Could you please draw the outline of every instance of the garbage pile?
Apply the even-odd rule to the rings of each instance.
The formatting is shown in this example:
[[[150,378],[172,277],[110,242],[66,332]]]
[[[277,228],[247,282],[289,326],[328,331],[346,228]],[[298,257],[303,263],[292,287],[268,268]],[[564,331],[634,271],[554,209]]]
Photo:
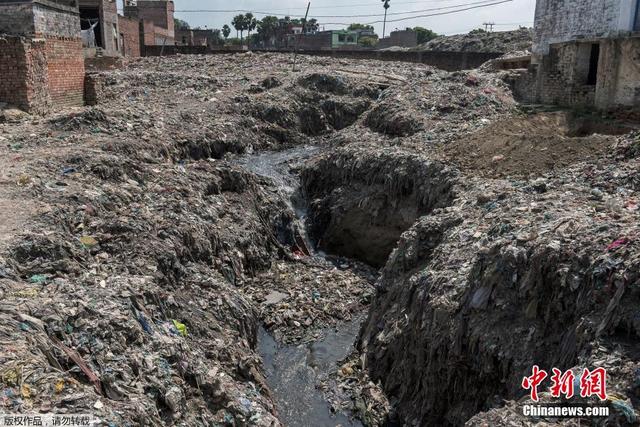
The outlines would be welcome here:
[[[505,53],[515,51],[522,51],[531,50],[533,39],[533,28],[520,28],[516,30],[504,31],[486,31],[482,29],[477,29],[465,34],[438,37],[415,48],[411,48],[411,50],[452,52],[472,52]]]
[[[615,151],[609,156],[549,171],[541,169],[536,176],[522,177],[516,174],[490,179],[479,177],[471,170],[463,175],[454,189],[457,199],[448,207],[434,210],[431,215],[420,219],[400,240],[376,284],[378,291],[359,342],[372,378],[381,381],[391,400],[398,399],[396,408],[410,426],[432,423],[461,425],[483,409],[502,406],[505,401],[518,401],[528,393],[520,386],[535,364],[550,372],[553,367],[578,373],[587,368],[605,367],[608,373],[607,384],[610,399],[603,403],[612,409],[608,422],[636,420],[635,397],[638,391],[634,375],[638,362],[634,341],[639,332],[635,311],[640,295],[635,285],[640,279],[640,253],[637,246],[638,228],[637,186],[628,178],[638,166],[637,159],[617,160]],[[513,405],[476,416],[469,425],[513,425]],[[619,138],[609,137],[610,147],[631,147],[638,136],[632,135]]]
[[[96,104],[43,119],[20,115],[0,124],[0,214],[9,220],[0,223],[0,412],[93,413],[104,425],[277,426],[282,424],[256,347],[261,323],[281,343],[314,344],[327,330],[368,313],[356,352],[335,367],[335,373],[322,387],[332,407],[349,410],[370,425],[381,425],[393,418],[418,426],[507,417],[495,407],[521,398],[520,381],[533,362],[565,368],[598,364],[609,365],[617,415],[628,416],[635,385],[631,372],[637,361],[628,342],[637,336],[637,282],[638,136],[605,127],[566,126],[549,116],[522,115],[501,76],[480,71],[445,72],[423,65],[300,56],[296,73],[287,54],[250,54],[146,58],[129,62],[124,68],[90,74]],[[256,152],[311,146],[316,150],[306,165],[291,161],[286,179],[276,179],[249,169],[241,160]],[[305,221],[314,240],[307,242],[300,227]],[[364,240],[384,241],[367,249]]]

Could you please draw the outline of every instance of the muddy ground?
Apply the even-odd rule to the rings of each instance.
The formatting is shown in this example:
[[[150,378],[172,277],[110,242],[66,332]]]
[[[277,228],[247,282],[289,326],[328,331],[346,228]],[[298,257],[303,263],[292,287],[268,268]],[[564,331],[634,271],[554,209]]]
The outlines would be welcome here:
[[[550,367],[607,366],[610,370],[612,423],[635,423],[638,392],[638,249],[638,134],[627,132],[637,124],[603,118],[596,121],[566,113],[522,113],[500,75],[472,71],[449,73],[421,65],[299,57],[299,71],[292,73],[289,55],[242,54],[225,56],[185,56],[133,60],[122,69],[91,75],[100,99],[99,105],[60,112],[45,118],[6,114],[0,128],[0,405],[2,412],[90,413],[112,426],[279,425],[381,425],[391,422],[410,425],[510,425],[527,422],[513,409],[526,393],[518,386],[534,363]],[[346,344],[356,340],[356,322],[363,321],[355,349]],[[283,375],[288,364],[301,375]]]

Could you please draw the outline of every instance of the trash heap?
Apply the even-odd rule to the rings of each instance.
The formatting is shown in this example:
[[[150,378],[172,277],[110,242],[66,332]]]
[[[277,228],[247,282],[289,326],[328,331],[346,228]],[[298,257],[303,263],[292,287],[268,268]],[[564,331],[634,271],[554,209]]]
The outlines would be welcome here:
[[[299,56],[300,72],[292,72],[288,54],[249,54],[146,58],[126,63],[125,68],[90,74],[88,84],[96,105],[41,118],[15,114],[0,124],[0,214],[7,219],[0,224],[0,412],[91,413],[110,426],[281,425],[256,347],[260,323],[282,343],[309,343],[369,311],[356,350],[323,386],[333,407],[351,410],[370,425],[382,425],[389,416],[418,426],[506,418],[496,407],[521,398],[520,381],[533,362],[565,368],[598,364],[609,366],[617,416],[633,407],[635,358],[631,343],[637,334],[637,247],[638,136],[593,136],[594,128],[562,132],[566,150],[554,156],[560,123],[522,114],[500,76],[476,70],[450,73],[422,65]],[[316,146],[320,154],[302,166],[292,162],[289,179],[277,180],[250,171],[238,160],[252,153],[296,147]],[[340,251],[340,244],[371,234],[378,226],[384,241],[376,260],[368,259],[361,241],[359,251]],[[288,196],[300,176],[302,189],[296,210]],[[315,240],[310,248],[301,242],[304,221]]]
[[[579,373],[585,368],[606,367],[610,399],[602,404],[611,408],[610,421],[636,422],[635,398],[639,385],[635,379],[638,361],[634,337],[639,333],[636,311],[640,296],[636,285],[640,279],[640,253],[638,249],[638,211],[636,183],[627,179],[638,166],[637,157],[620,161],[616,152],[592,162],[581,162],[549,172],[542,169],[537,177],[490,179],[470,175],[462,176],[455,188],[456,200],[449,206],[420,219],[402,238],[385,266],[376,285],[379,289],[359,341],[366,358],[364,363],[374,380],[380,379],[391,400],[397,399],[396,408],[409,425],[442,424],[461,425],[480,411],[502,405],[507,401],[526,401],[527,391],[521,387],[522,378],[530,374],[534,364],[550,372],[552,367]],[[528,420],[514,415],[515,404],[475,416],[469,425],[513,425],[514,417],[524,423]],[[617,145],[624,154],[637,140],[637,135],[622,136]]]
[[[438,51],[445,52],[496,52],[503,53],[515,51],[523,51],[530,50],[533,42],[533,28],[521,28],[516,30],[504,31],[486,31],[482,29],[473,30],[466,34],[460,34],[448,36],[441,36],[410,50]]]

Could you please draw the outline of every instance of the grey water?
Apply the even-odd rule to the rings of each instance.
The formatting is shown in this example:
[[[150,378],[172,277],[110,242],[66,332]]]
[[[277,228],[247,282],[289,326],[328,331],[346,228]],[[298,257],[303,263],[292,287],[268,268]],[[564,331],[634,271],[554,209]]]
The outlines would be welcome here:
[[[328,331],[322,339],[313,343],[297,345],[280,345],[264,328],[259,329],[258,350],[263,360],[267,381],[273,393],[281,420],[287,427],[327,427],[342,426],[361,427],[362,423],[344,414],[332,412],[322,390],[318,388],[321,380],[337,370],[337,364],[350,353],[362,319],[358,319]]]
[[[307,160],[321,152],[321,147],[305,145],[279,151],[265,151],[243,155],[235,162],[240,166],[259,176],[271,179],[274,183],[277,190],[295,213],[296,217],[295,226],[304,242],[306,247],[312,255],[322,258],[324,254],[314,249],[314,245],[309,236],[306,225],[307,209],[299,190],[300,185],[299,177],[291,171],[300,166]]]
[[[361,422],[341,413],[333,413],[328,402],[319,386],[321,381],[337,370],[339,362],[352,352],[362,319],[357,319],[324,331],[324,337],[315,342],[298,345],[284,345],[277,342],[264,328],[260,328],[258,339],[258,351],[263,361],[267,382],[273,394],[281,421],[288,427],[363,427]],[[297,227],[315,259],[322,259],[324,254],[315,251],[306,231],[305,221],[307,213],[304,204],[295,198],[299,195],[299,177],[291,170],[301,166],[303,162],[320,153],[322,148],[311,146],[302,146],[280,151],[272,151],[247,154],[237,159],[237,164],[257,175],[271,179],[275,184],[277,189],[297,215]]]

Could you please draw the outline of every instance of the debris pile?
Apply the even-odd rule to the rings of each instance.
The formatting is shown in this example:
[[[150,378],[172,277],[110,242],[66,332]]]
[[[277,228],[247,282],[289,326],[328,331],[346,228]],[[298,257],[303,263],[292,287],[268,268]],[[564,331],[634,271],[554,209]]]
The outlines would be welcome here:
[[[431,215],[420,219],[402,238],[390,257],[377,284],[378,292],[359,342],[372,377],[381,381],[390,399],[398,399],[397,409],[408,424],[445,423],[460,425],[480,411],[502,405],[504,400],[517,400],[526,393],[520,383],[534,365],[579,371],[583,368],[605,366],[609,369],[608,388],[610,395],[627,402],[637,394],[631,379],[638,362],[632,338],[639,334],[634,308],[640,296],[634,285],[640,278],[640,253],[637,246],[638,210],[634,187],[624,177],[638,166],[636,159],[620,162],[610,156],[595,163],[582,162],[550,172],[540,169],[537,176],[490,179],[475,177],[472,170],[453,187],[457,198],[449,207],[434,210]],[[614,171],[606,187],[597,185],[599,168]],[[489,411],[486,420],[479,414],[472,425],[491,424],[496,411]],[[614,406],[610,420],[620,417],[622,408]]]
[[[533,28],[522,28],[508,31],[486,31],[482,29],[476,29],[466,34],[462,34],[447,36],[441,36],[410,50],[436,51],[447,52],[472,52],[503,53],[515,51],[530,51],[533,43]]]
[[[519,382],[535,363],[566,368],[599,365],[610,367],[613,419],[634,417],[637,322],[638,289],[638,134],[615,136],[628,129],[559,115],[523,115],[500,76],[480,70],[450,73],[422,65],[300,56],[301,73],[292,73],[290,57],[279,53],[143,58],[118,69],[90,75],[97,105],[60,113],[46,120],[27,117],[0,123],[0,341],[0,410],[7,412],[92,413],[108,425],[281,426],[277,404],[289,398],[288,391],[271,386],[258,351],[258,327],[264,324],[276,350],[284,343],[297,345],[298,363],[311,363],[305,355],[335,329],[342,332],[340,358],[347,354],[359,320],[370,307],[356,351],[337,365],[332,354],[333,375],[317,378],[311,365],[303,367],[311,382],[300,389],[320,388],[332,409],[350,411],[372,426],[395,420],[418,425],[506,420],[523,395]],[[291,149],[279,164],[247,162],[254,153],[277,153]]]
[[[309,203],[309,222],[311,235],[318,243],[320,248],[329,252],[361,260],[377,267],[383,266],[401,234],[410,227],[421,216],[427,214],[435,208],[447,205],[453,197],[450,192],[455,174],[439,162],[433,162],[399,149],[390,148],[380,149],[353,145],[334,150],[309,162],[301,173],[302,189]]]

